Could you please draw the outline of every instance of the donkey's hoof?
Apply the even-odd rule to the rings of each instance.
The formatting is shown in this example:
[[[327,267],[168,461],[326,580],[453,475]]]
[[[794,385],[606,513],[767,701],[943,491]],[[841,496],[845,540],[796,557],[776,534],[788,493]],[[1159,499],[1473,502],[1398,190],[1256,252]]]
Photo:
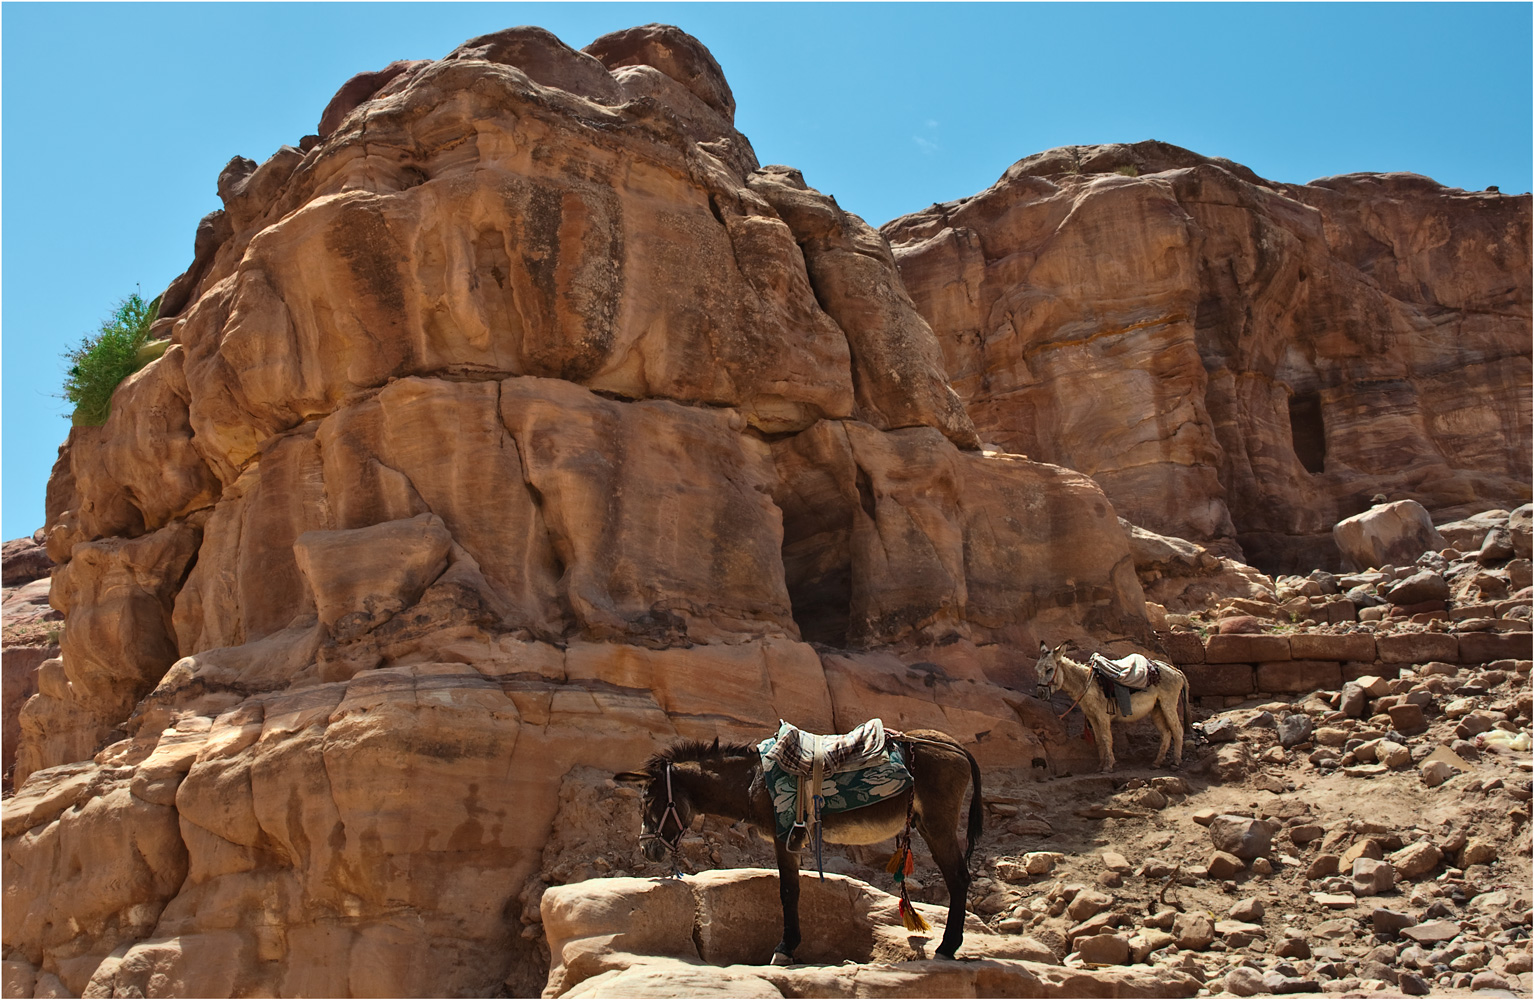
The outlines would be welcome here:
[[[769,965],[782,967],[789,966],[796,964],[795,959],[790,955],[785,954],[781,952],[774,952]]]

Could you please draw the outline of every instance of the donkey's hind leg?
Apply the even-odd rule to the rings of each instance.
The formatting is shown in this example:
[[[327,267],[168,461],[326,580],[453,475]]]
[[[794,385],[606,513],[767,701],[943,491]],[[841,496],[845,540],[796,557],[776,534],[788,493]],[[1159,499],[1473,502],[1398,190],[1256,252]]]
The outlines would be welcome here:
[[[771,959],[771,964],[778,967],[795,964],[794,954],[801,941],[798,908],[800,891],[799,880],[799,861],[797,856],[789,851],[783,838],[774,836],[774,846],[778,866],[783,917],[783,936]]]
[[[1184,721],[1179,707],[1185,698],[1186,680],[1181,685],[1170,700],[1171,704],[1166,713],[1172,734],[1173,744],[1173,766],[1180,766],[1183,760],[1184,746]]]
[[[953,815],[945,815],[935,823],[941,828],[934,831],[929,820],[924,816],[918,816],[917,826],[944,878],[949,896],[948,911],[943,936],[937,950],[939,956],[952,959],[962,944],[970,876],[956,832],[958,817],[956,808]]]

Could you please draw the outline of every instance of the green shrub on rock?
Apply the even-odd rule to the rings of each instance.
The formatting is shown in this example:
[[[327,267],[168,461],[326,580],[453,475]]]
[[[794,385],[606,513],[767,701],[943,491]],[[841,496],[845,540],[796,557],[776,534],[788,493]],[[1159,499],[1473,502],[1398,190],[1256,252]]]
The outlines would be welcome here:
[[[63,385],[63,397],[75,405],[72,421],[75,425],[98,426],[104,424],[110,412],[111,397],[116,386],[150,359],[143,356],[144,349],[149,342],[149,330],[157,315],[159,299],[146,302],[136,292],[121,301],[109,318],[102,323],[96,336],[86,336],[77,347],[63,354],[69,365]]]

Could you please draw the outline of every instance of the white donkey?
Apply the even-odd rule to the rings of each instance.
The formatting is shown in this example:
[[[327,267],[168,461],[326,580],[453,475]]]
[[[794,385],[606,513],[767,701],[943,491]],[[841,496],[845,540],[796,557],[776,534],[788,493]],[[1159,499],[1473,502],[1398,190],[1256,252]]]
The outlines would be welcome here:
[[[1042,641],[1036,668],[1040,698],[1047,700],[1059,691],[1072,698],[1073,707],[1080,706],[1092,730],[1098,748],[1101,770],[1110,773],[1114,768],[1112,721],[1135,722],[1150,714],[1161,735],[1161,744],[1153,766],[1162,766],[1170,744],[1174,747],[1173,767],[1182,761],[1188,683],[1185,674],[1169,664],[1156,661],[1161,676],[1155,685],[1132,693],[1129,715],[1112,714],[1109,701],[1094,677],[1090,666],[1071,660],[1063,654],[1064,642],[1052,651]]]

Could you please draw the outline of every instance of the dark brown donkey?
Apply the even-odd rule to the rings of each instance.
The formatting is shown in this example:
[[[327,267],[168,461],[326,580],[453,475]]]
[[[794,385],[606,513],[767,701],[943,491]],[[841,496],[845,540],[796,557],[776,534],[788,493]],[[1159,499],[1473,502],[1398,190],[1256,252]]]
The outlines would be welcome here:
[[[780,894],[783,907],[783,936],[772,957],[772,964],[790,964],[801,939],[798,914],[800,860],[777,835],[772,801],[755,744],[720,745],[717,739],[713,744],[685,740],[656,754],[647,762],[645,771],[619,776],[645,784],[641,838],[644,855],[656,863],[677,850],[682,836],[699,813],[750,823],[762,838],[773,841],[780,878]],[[905,826],[912,793],[915,797],[913,824],[926,842],[944,878],[949,896],[949,912],[938,955],[953,958],[962,941],[969,876],[968,863],[982,828],[981,780],[976,760],[950,736],[934,730],[915,730],[890,738],[899,744],[914,778],[914,789],[871,805],[823,817],[824,839],[830,843],[868,845],[897,836]],[[957,830],[965,789],[973,783],[966,834],[966,846],[961,849]]]

